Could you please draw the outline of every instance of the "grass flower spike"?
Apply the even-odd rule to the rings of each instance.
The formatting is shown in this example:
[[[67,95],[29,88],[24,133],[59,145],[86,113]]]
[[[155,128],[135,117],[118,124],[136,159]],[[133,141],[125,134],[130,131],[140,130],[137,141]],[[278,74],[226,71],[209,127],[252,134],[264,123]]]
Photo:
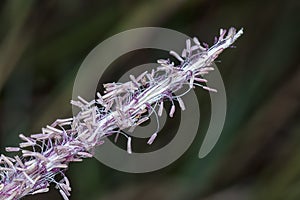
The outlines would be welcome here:
[[[77,115],[67,119],[58,119],[54,123],[43,128],[40,133],[27,136],[20,134],[19,136],[22,141],[18,147],[7,147],[5,151],[12,152],[19,152],[21,156],[8,157],[4,155],[0,155],[0,200],[12,200],[19,199],[24,196],[47,192],[49,188],[50,183],[54,183],[59,191],[63,199],[67,200],[70,195],[71,189],[70,183],[65,173],[70,162],[79,162],[83,159],[93,157],[93,149],[98,146],[104,143],[103,139],[108,136],[113,135],[117,137],[121,135],[127,138],[127,149],[128,153],[132,153],[131,137],[121,130],[127,129],[134,132],[134,128],[138,126],[149,119],[153,113],[157,118],[162,115],[163,107],[165,101],[170,101],[172,105],[168,116],[173,117],[176,108],[174,102],[178,101],[181,110],[185,110],[186,106],[181,98],[184,95],[196,86],[199,86],[208,91],[216,92],[216,90],[203,85],[208,81],[202,77],[213,70],[212,63],[223,50],[231,46],[237,38],[241,36],[243,30],[236,31],[234,28],[230,28],[226,35],[226,30],[221,29],[219,37],[216,38],[214,45],[210,47],[206,44],[201,42],[196,38],[186,41],[186,48],[179,54],[170,50],[170,54],[176,58],[180,64],[176,65],[168,59],[161,59],[157,61],[160,66],[150,72],[147,71],[136,77],[130,74],[129,81],[125,83],[108,83],[104,84],[105,90],[103,94],[97,93],[97,98],[90,102],[79,96],[77,100],[72,100],[71,103],[79,108],[80,112]],[[158,138],[158,129],[150,138],[147,143],[150,145]],[[186,91],[180,95],[173,94],[183,88],[184,86],[188,86]]]

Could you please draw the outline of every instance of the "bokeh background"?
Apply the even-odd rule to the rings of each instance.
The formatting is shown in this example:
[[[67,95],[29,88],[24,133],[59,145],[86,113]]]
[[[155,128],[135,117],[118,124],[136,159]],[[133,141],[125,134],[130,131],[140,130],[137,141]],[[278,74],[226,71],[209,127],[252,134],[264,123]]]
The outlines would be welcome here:
[[[223,61],[217,65],[223,76],[228,98],[228,110],[226,122],[222,135],[213,151],[206,158],[199,160],[197,155],[209,118],[209,96],[202,90],[198,90],[203,112],[198,135],[193,144],[181,158],[171,165],[159,171],[145,174],[129,174],[110,169],[94,159],[88,159],[81,163],[71,164],[68,172],[72,185],[72,200],[132,200],[136,199],[191,200],[300,200],[300,47],[300,2],[296,0],[268,0],[264,1],[256,0],[243,1],[233,0],[123,0],[119,1],[99,0],[66,0],[62,1],[56,0],[39,1],[35,0],[2,0],[0,5],[0,152],[4,153],[4,146],[14,146],[19,143],[18,133],[37,133],[41,128],[58,118],[71,116],[72,112],[69,104],[72,94],[72,88],[77,70],[87,54],[99,43],[112,35],[131,28],[147,26],[155,26],[173,29],[196,37],[212,45],[213,38],[218,32],[219,28],[244,27],[245,33],[236,43],[237,48],[227,50],[219,58]],[[53,188],[49,193],[23,199],[62,199],[57,191]],[[140,58],[131,55],[130,59],[135,60]]]

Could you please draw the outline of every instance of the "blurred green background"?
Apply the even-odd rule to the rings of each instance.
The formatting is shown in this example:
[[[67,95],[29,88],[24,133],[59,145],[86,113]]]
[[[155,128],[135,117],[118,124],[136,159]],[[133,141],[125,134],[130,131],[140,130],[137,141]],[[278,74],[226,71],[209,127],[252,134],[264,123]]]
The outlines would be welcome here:
[[[171,165],[159,171],[145,174],[129,174],[116,171],[105,166],[95,159],[88,159],[81,163],[71,164],[68,173],[73,189],[71,199],[106,200],[122,199],[127,200],[141,199],[186,200],[257,200],[300,200],[300,54],[300,2],[296,0],[239,1],[235,0],[125,0],[119,1],[97,0],[50,0],[46,1],[28,0],[2,0],[0,6],[0,143],[2,154],[5,146],[13,146],[19,143],[18,133],[37,133],[41,128],[58,118],[71,116],[71,108],[69,104],[72,94],[72,87],[78,68],[85,57],[95,46],[108,37],[127,29],[146,26],[155,26],[169,28],[185,33],[190,36],[196,36],[202,41],[212,44],[214,36],[218,34],[219,28],[244,27],[245,33],[236,43],[237,49],[228,49],[219,57],[223,62],[217,65],[223,76],[228,98],[228,109],[226,123],[221,137],[213,151],[205,158],[200,160],[197,156],[202,138],[201,134],[207,127],[209,115],[209,100],[203,100],[203,120],[200,124],[199,135],[184,156]],[[23,199],[62,199],[54,187],[49,193]],[[202,89],[197,91],[203,99],[207,99],[207,95]]]

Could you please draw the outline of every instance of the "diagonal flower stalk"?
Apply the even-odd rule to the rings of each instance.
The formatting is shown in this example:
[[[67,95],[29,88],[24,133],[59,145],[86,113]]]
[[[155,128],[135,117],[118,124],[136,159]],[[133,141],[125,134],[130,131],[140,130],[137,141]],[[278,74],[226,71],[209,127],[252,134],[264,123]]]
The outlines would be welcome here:
[[[161,59],[157,61],[160,66],[148,73],[147,71],[136,77],[130,74],[130,81],[123,83],[110,83],[104,84],[105,90],[103,94],[97,93],[97,99],[88,101],[79,96],[77,100],[72,100],[71,103],[80,109],[79,113],[74,117],[66,119],[59,119],[42,129],[41,133],[32,135],[27,137],[20,133],[19,137],[24,141],[17,147],[7,147],[5,151],[12,152],[21,152],[21,156],[8,157],[2,154],[0,158],[0,200],[12,200],[19,199],[27,195],[32,195],[49,191],[49,183],[54,183],[64,199],[67,200],[71,190],[70,183],[65,173],[70,162],[78,162],[85,158],[93,157],[93,149],[98,146],[104,143],[103,139],[108,136],[121,134],[127,138],[127,149],[128,153],[132,153],[131,144],[131,137],[121,131],[128,128],[131,132],[136,127],[149,119],[150,115],[154,113],[157,117],[162,115],[164,101],[170,101],[172,104],[169,114],[172,118],[176,108],[174,102],[178,101],[180,108],[185,111],[185,106],[181,97],[196,86],[201,87],[206,90],[215,92],[217,91],[202,84],[208,81],[202,77],[213,70],[212,63],[223,50],[231,46],[235,41],[243,33],[242,29],[237,32],[235,28],[230,28],[226,35],[226,30],[222,29],[213,46],[209,47],[205,44],[201,44],[197,38],[193,38],[193,44],[191,40],[186,40],[186,47],[180,55],[173,51],[169,51],[181,64],[176,65],[168,59],[167,60]],[[147,143],[152,144],[157,136],[158,130],[150,137]],[[186,91],[180,95],[174,95],[175,92],[185,87],[183,86],[188,86]]]

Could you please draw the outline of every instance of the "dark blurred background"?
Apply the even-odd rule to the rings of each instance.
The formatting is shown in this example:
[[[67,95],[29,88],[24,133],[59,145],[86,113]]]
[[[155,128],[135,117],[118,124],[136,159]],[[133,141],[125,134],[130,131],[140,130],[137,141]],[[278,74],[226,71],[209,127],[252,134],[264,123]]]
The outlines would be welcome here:
[[[129,174],[116,171],[105,166],[95,159],[88,159],[81,163],[71,164],[68,173],[73,189],[71,199],[106,200],[122,199],[127,200],[140,199],[187,200],[253,200],[296,200],[300,198],[300,53],[300,2],[296,0],[239,1],[235,0],[124,0],[118,1],[50,0],[46,1],[28,0],[2,0],[0,6],[0,144],[2,154],[5,146],[14,146],[19,143],[18,133],[37,133],[41,128],[58,118],[72,116],[70,101],[72,94],[72,88],[77,71],[84,58],[95,46],[108,37],[127,29],[146,26],[155,26],[169,28],[185,33],[190,36],[196,36],[202,41],[212,44],[214,36],[218,34],[219,28],[244,27],[245,33],[235,44],[238,48],[226,50],[219,58],[223,61],[218,66],[225,83],[228,99],[228,109],[226,123],[221,137],[213,151],[204,159],[198,159],[197,154],[202,141],[201,131],[208,127],[205,118],[209,118],[209,100],[203,100],[204,120],[200,124],[199,134],[193,144],[181,158],[171,165],[159,171],[145,174]],[[49,193],[23,198],[26,199],[62,199],[54,187]],[[202,90],[198,90],[204,98],[208,95]]]

